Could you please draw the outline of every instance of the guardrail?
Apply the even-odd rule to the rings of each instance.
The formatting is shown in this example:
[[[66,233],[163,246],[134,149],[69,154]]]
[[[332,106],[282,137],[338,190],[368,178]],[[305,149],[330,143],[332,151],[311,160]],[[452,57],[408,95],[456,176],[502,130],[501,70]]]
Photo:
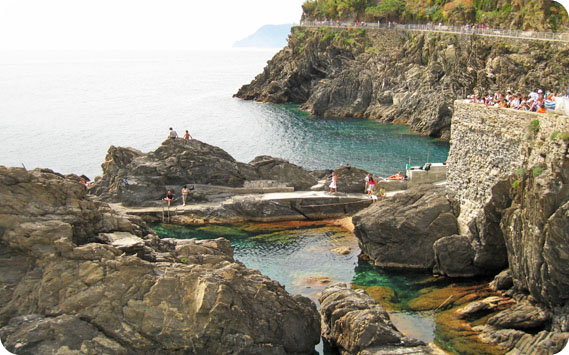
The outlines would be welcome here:
[[[541,32],[485,28],[466,26],[459,27],[446,25],[424,24],[409,24],[377,23],[369,23],[363,22],[357,23],[353,22],[331,21],[302,21],[299,26],[310,27],[320,27],[324,26],[336,28],[359,28],[382,29],[405,30],[412,31],[438,32],[473,35],[472,34],[485,36],[502,37],[519,38],[524,39],[569,42],[569,32]]]

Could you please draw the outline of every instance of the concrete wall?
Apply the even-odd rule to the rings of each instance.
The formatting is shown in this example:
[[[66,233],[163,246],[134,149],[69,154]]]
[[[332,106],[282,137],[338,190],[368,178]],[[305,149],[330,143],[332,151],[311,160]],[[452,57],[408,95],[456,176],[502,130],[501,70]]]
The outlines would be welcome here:
[[[491,188],[502,178],[510,176],[515,173],[517,169],[540,164],[540,154],[530,154],[531,150],[545,144],[549,140],[554,131],[569,132],[569,117],[552,114],[540,114],[468,103],[461,101],[454,101],[454,113],[451,124],[451,136],[447,178],[449,187],[457,192],[461,210],[459,221],[460,232],[466,234],[466,226],[479,212],[481,208],[489,201]],[[529,127],[532,120],[540,120],[540,130],[536,135],[532,134]]]
[[[420,184],[440,182],[446,180],[447,176],[447,166],[441,163],[433,163],[429,170],[425,170],[419,169],[416,170],[412,169],[407,170],[406,174],[409,178],[409,187]]]

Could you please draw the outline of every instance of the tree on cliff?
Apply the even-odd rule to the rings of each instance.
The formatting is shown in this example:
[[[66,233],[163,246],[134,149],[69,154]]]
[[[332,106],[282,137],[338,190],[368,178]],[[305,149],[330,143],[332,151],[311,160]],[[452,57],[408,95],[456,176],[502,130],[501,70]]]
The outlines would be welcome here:
[[[322,20],[329,19],[377,21],[382,20],[393,20],[412,23],[439,22],[456,25],[479,23],[484,24],[488,27],[540,31],[566,31],[569,27],[567,11],[559,3],[548,0],[517,0],[513,1],[497,0],[410,0],[406,1],[400,0],[306,0],[303,5],[303,20]]]

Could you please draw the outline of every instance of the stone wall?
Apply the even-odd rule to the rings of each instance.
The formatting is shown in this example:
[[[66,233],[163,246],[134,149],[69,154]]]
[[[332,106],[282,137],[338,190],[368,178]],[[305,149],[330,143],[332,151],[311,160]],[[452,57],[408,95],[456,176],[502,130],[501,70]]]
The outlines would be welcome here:
[[[481,211],[491,197],[491,189],[501,179],[512,175],[519,169],[525,166],[536,166],[540,157],[531,153],[532,144],[540,144],[530,129],[530,123],[534,120],[539,120],[539,137],[550,137],[554,131],[569,132],[569,117],[552,114],[543,114],[472,104],[457,100],[454,104],[454,114],[452,118],[451,133],[451,144],[448,161],[448,184],[451,189],[456,191],[461,210],[459,218],[459,226],[461,234],[468,234],[468,225]]]

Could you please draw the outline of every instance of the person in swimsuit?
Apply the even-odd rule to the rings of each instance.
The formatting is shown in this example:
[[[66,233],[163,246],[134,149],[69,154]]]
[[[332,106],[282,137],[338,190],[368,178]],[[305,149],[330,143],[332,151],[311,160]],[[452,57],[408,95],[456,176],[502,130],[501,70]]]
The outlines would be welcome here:
[[[338,178],[335,172],[332,172],[332,180],[330,185],[329,186],[329,191],[330,193],[335,192],[337,192],[337,184]],[[332,191],[333,190],[335,191]]]

